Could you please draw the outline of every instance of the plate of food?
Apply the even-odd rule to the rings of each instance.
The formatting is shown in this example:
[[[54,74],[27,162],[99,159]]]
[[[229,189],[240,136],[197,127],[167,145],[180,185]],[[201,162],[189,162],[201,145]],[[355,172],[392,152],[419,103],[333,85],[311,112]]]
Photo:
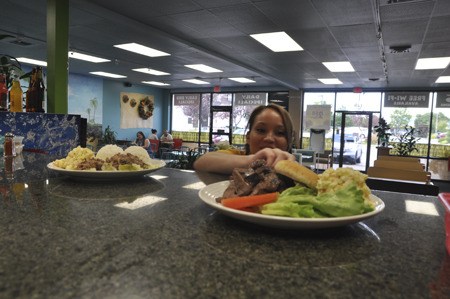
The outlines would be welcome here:
[[[147,152],[143,148],[136,146],[131,146],[124,150],[116,145],[105,145],[96,153],[87,148],[78,147],[69,152],[67,157],[49,163],[46,167],[50,170],[72,178],[90,180],[105,180],[126,179],[140,177],[165,167],[166,163],[163,160],[151,159]]]
[[[277,199],[266,204],[243,208],[232,208],[229,204],[225,204],[225,197],[229,202],[235,199],[240,202],[257,197],[252,195],[239,196],[238,193],[243,189],[242,184],[248,187],[248,181],[255,182],[255,173],[262,173],[251,168],[241,172],[233,172],[231,180],[223,181],[207,185],[199,191],[199,198],[209,206],[230,217],[244,221],[268,227],[287,229],[321,229],[344,226],[362,221],[373,217],[382,212],[385,207],[384,202],[378,197],[372,194],[365,183],[366,175],[350,168],[328,169],[323,174],[318,175],[299,164],[295,165],[288,162],[278,163],[273,170],[282,182],[280,188],[268,194],[277,194]],[[251,189],[257,188],[258,182]]]

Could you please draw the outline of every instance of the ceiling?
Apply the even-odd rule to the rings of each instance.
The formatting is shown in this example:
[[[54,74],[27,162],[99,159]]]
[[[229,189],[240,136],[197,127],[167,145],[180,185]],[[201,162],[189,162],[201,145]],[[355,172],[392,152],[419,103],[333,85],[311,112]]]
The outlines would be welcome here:
[[[450,1],[446,0],[222,0],[138,0],[126,2],[122,0],[70,0],[69,49],[83,53],[110,59],[111,62],[96,64],[73,59],[69,59],[69,72],[87,75],[92,71],[104,71],[128,76],[120,81],[135,84],[151,80],[169,83],[171,91],[212,90],[214,86],[221,86],[222,90],[231,89],[238,91],[272,89],[288,90],[350,88],[404,90],[449,89],[450,84],[435,84],[437,76],[450,75],[450,69],[426,70],[413,70],[418,58],[450,56]],[[46,60],[46,0],[21,1],[3,0],[0,12],[0,35],[12,35],[0,40],[0,53],[37,59]],[[248,34],[271,32],[285,30],[305,51],[275,53],[251,38]],[[152,58],[113,48],[113,44],[135,42],[172,54],[164,57]],[[357,72],[332,73],[321,64],[330,61],[349,61]],[[224,72],[208,74],[187,68],[183,65],[199,63],[209,65]],[[170,73],[170,76],[154,76],[136,72],[130,69],[146,67]],[[246,77],[256,80],[254,84],[244,84],[225,79],[229,77]],[[323,85],[317,78],[337,78],[344,83],[340,85]],[[211,85],[192,85],[181,80],[194,78],[205,80]],[[392,47],[409,46],[407,52],[393,53]]]

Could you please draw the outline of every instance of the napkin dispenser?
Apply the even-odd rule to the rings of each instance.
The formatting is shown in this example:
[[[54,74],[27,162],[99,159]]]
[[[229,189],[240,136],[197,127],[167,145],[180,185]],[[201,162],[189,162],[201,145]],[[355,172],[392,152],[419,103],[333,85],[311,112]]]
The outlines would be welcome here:
[[[439,193],[438,196],[439,199],[442,203],[445,209],[445,214],[444,218],[445,224],[444,222],[446,234],[446,241],[445,241],[447,252],[450,256],[450,193]]]

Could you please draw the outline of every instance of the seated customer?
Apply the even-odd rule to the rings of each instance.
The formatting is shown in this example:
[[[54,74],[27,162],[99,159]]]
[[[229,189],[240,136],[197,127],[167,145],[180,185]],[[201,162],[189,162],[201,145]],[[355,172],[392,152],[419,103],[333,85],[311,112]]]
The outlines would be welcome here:
[[[156,129],[152,129],[151,132],[151,133],[148,138],[150,140],[158,140],[157,134],[157,130]]]
[[[143,147],[145,149],[146,149],[150,156],[152,156],[153,155],[149,139],[147,139],[142,131],[138,131],[140,132],[137,132],[135,141],[132,143],[135,145]]]
[[[163,133],[160,138],[161,144],[160,146],[163,148],[171,148],[173,144],[173,138],[171,134],[169,133],[168,132],[166,128],[165,130],[164,128]]]
[[[231,174],[234,168],[246,168],[253,162],[259,159],[265,159],[267,165],[273,167],[279,160],[288,160],[295,161],[295,157],[291,153],[293,137],[293,125],[289,114],[282,106],[271,104],[266,106],[259,106],[255,108],[250,116],[247,126],[248,130],[246,134],[245,154],[231,150],[222,150],[206,153],[196,160],[194,164],[195,170],[225,174]]]

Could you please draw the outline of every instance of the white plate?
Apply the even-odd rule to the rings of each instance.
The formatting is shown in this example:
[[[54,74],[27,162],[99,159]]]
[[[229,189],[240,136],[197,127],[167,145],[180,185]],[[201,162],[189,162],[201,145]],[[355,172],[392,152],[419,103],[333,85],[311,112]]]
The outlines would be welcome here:
[[[385,205],[383,201],[371,193],[370,198],[375,204],[375,209],[371,212],[359,215],[343,217],[323,218],[297,218],[274,216],[260,214],[242,211],[225,207],[219,203],[216,202],[216,198],[222,196],[223,192],[229,186],[229,181],[223,181],[206,186],[199,191],[199,196],[205,203],[223,213],[224,214],[237,219],[265,226],[288,229],[315,229],[337,227],[361,221],[372,217],[378,214],[384,209]]]
[[[153,162],[156,167],[151,169],[147,169],[134,171],[103,171],[69,170],[65,169],[55,166],[52,162],[47,165],[48,169],[56,172],[73,178],[89,180],[105,180],[124,179],[138,177],[153,172],[162,168],[167,164],[161,160],[153,160]]]

